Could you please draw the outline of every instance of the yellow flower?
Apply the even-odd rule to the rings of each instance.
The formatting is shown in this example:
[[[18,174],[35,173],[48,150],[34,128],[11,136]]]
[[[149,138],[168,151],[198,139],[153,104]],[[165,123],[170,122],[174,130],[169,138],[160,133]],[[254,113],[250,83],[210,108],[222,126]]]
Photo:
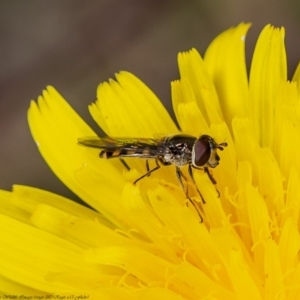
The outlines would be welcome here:
[[[25,186],[14,186],[12,192],[0,191],[0,292],[5,295],[11,294],[44,296],[50,294],[88,299],[300,299],[299,229],[300,183],[300,106],[298,90],[300,83],[300,66],[296,71],[292,82],[288,82],[284,38],[284,30],[266,26],[259,37],[252,61],[248,80],[244,52],[245,36],[250,24],[241,24],[222,33],[210,45],[203,60],[195,49],[178,55],[180,80],[172,82],[172,98],[175,114],[182,132],[198,137],[202,134],[209,134],[218,142],[227,142],[228,146],[221,154],[220,166],[212,170],[219,193],[204,172],[195,170],[194,175],[198,187],[207,203],[203,204],[192,183],[188,182],[189,194],[201,211],[204,221],[200,222],[198,214],[191,205],[186,205],[186,197],[178,183],[173,166],[163,167],[134,185],[135,180],[145,173],[145,161],[141,159],[126,159],[131,171],[127,170],[118,159],[105,160],[98,157],[100,150],[77,146],[77,138],[96,135],[74,111],[53,87],[48,87],[37,102],[32,101],[28,116],[31,132],[43,157],[56,175],[73,191],[92,207],[94,211],[54,194]],[[153,137],[157,134],[172,134],[180,132],[155,95],[140,81],[130,73],[122,72],[116,75],[116,79],[100,85],[97,91],[97,101],[89,107],[92,116],[108,136],[141,137]]]

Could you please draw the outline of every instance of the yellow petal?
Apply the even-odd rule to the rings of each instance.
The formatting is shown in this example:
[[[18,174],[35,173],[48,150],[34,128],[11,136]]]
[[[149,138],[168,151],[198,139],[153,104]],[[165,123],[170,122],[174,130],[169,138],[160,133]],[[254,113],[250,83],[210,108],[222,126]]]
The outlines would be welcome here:
[[[298,263],[296,267],[295,271],[288,285],[287,286],[288,289],[287,290],[288,295],[287,299],[295,299],[299,298],[299,291],[300,271],[300,264]]]
[[[158,257],[151,253],[146,252],[142,249],[130,247],[116,247],[111,246],[109,247],[95,248],[85,251],[84,256],[87,262],[107,265],[111,266],[115,266],[128,272],[136,277],[137,283],[139,279],[140,281],[149,284],[147,285],[152,285],[156,282],[163,282],[167,278],[168,271],[172,271],[173,265],[166,261]]]
[[[255,133],[258,138],[260,145],[272,147],[275,133],[273,129],[275,124],[274,115],[275,108],[278,100],[276,96],[277,95],[280,83],[287,78],[287,66],[285,49],[284,44],[284,29],[277,29],[267,25],[261,33],[257,42],[254,53],[251,65],[249,85],[251,101],[249,108],[252,123],[254,127]]]
[[[27,297],[31,296],[42,297],[39,299],[43,299],[45,296],[45,292],[42,292],[36,289],[31,288],[14,281],[6,278],[2,276],[0,276],[0,294],[3,298],[5,294],[6,295],[14,295],[18,295],[18,297]]]
[[[249,300],[256,299],[262,299],[260,291],[257,286],[255,281],[251,277],[243,260],[239,252],[232,249],[230,257],[230,268],[228,268],[229,274],[231,278],[233,284],[235,295],[237,299]]]
[[[137,137],[152,137],[158,133],[162,133],[166,135],[171,133],[175,133],[178,131],[174,123],[168,113],[154,93],[143,83],[133,75],[127,72],[121,72],[116,75],[117,81],[111,80],[107,83],[100,84],[97,91],[97,99],[96,103],[90,106],[90,111],[93,117],[100,127],[110,136]]]
[[[36,209],[37,205],[43,204],[47,204],[74,215],[80,217],[91,219],[99,218],[99,214],[92,210],[74,202],[64,197],[39,189],[31,187],[18,185],[13,185],[13,191],[10,195],[10,200],[13,205],[21,209],[30,214]]]
[[[282,221],[284,221],[290,217],[292,217],[297,225],[299,221],[300,201],[296,200],[300,198],[300,191],[299,186],[300,178],[298,169],[295,167],[291,167],[288,180],[287,188],[286,205],[285,209],[283,212],[283,216]]]
[[[233,117],[243,117],[245,116],[249,98],[247,72],[245,58],[245,44],[246,34],[251,24],[248,24],[241,23],[239,26],[228,29],[215,38],[208,48],[205,54],[205,64],[216,88],[224,117],[228,124],[230,124]]]
[[[0,191],[0,213],[10,217],[25,223],[29,223],[29,213],[19,208],[12,204],[11,198],[13,193],[1,190]]]
[[[271,235],[269,225],[269,216],[266,204],[261,196],[254,187],[247,184],[245,194],[244,203],[248,219],[245,221],[249,226],[251,232],[251,236],[252,248],[254,259],[254,263],[256,267],[256,270],[259,275],[262,275],[263,269],[264,253],[263,248],[265,241],[269,240]]]
[[[187,80],[192,88],[196,103],[206,119],[208,123],[215,122],[215,123],[219,122],[223,119],[217,94],[215,88],[204,63],[200,55],[195,48],[188,52],[179,53],[178,58],[178,62],[181,79]],[[173,103],[174,107],[180,103]],[[190,101],[193,99],[189,99],[185,101]]]
[[[286,299],[286,293],[285,288],[283,282],[283,278],[284,274],[282,272],[280,264],[278,249],[278,245],[273,241],[270,240],[266,242],[265,249],[265,255],[264,259],[265,271],[265,299]]]
[[[295,265],[297,265],[298,259],[298,253],[300,246],[300,238],[298,228],[293,219],[289,218],[285,223],[282,229],[282,231],[278,245],[278,260],[280,260],[280,265],[283,274],[287,274],[289,272],[294,271]]]
[[[292,81],[295,81],[297,84],[297,88],[299,92],[300,88],[300,63],[298,63],[297,67],[293,76]]]
[[[273,150],[276,157],[282,173],[286,178],[290,171],[290,166],[293,165],[298,166],[300,163],[300,158],[298,154],[298,147],[300,147],[300,111],[299,92],[298,94],[296,83],[282,82],[279,87],[276,97],[277,105],[275,112],[276,123],[274,129],[276,133],[274,137]]]
[[[280,169],[276,161],[272,152],[268,149],[261,149],[257,152],[258,162],[258,183],[260,194],[263,195],[266,204],[268,205],[269,211],[275,211],[279,213],[277,217],[279,220],[281,216],[280,213],[285,205],[284,196],[284,192],[282,183],[283,179]]]
[[[234,299],[235,295],[228,289],[224,288],[220,282],[212,280],[205,272],[203,272],[201,268],[197,268],[187,262],[183,262],[178,268],[176,272],[177,277],[181,280],[188,286],[194,287],[193,288],[197,298],[218,299],[223,300],[230,299]]]
[[[65,101],[54,88],[50,87],[44,92],[43,97],[39,98],[38,105],[32,101],[28,114],[28,119],[32,135],[42,155],[50,167],[59,178],[75,193],[82,199],[95,208],[104,212],[108,210],[104,207],[108,203],[103,201],[112,201],[114,197],[113,191],[118,190],[124,181],[119,161],[109,161],[98,158],[98,153],[88,148],[80,146],[76,143],[79,137],[96,135],[94,133]],[[94,177],[93,186],[83,178],[87,174]],[[106,184],[108,180],[115,188],[111,190]],[[106,191],[108,199],[104,196]],[[98,200],[102,198],[103,202]],[[86,169],[94,171],[90,172]]]
[[[34,289],[50,293],[55,293],[77,291],[59,283],[49,283],[44,277],[51,271],[61,272],[69,270],[80,272],[80,269],[87,269],[91,267],[82,262],[80,248],[64,240],[40,230],[0,214],[0,226],[2,234],[0,236],[1,247],[0,250],[0,274],[11,280]]]
[[[171,83],[172,91],[172,98],[173,106],[176,117],[181,129],[184,133],[189,134],[196,136],[200,136],[201,134],[208,133],[208,126],[206,121],[201,111],[197,105],[193,89],[186,78],[183,78],[179,81],[175,81]]]
[[[252,257],[247,253],[242,239],[233,231],[228,229],[222,228],[212,229],[211,232],[212,237],[215,243],[217,248],[223,248],[220,254],[224,267],[224,271],[222,272],[222,282],[226,282],[229,287],[232,283],[237,299],[252,299],[256,298],[260,299],[259,292],[257,285],[259,279],[256,273],[251,269],[252,265]],[[245,295],[245,291],[247,291],[247,295]]]

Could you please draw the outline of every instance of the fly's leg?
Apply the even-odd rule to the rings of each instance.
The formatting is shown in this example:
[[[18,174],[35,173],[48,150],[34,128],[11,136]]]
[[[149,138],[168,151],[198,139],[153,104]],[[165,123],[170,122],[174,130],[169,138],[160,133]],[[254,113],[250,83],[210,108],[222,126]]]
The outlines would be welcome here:
[[[211,173],[210,173],[208,168],[206,167],[204,167],[204,171],[208,176],[212,183],[215,185],[217,184],[216,180],[214,179]],[[218,197],[220,197],[220,193],[216,187],[216,192],[217,190]]]
[[[148,158],[146,161],[146,167],[147,173],[150,171],[149,162]],[[148,176],[150,176],[151,173],[147,175]]]
[[[217,184],[216,180],[214,179],[212,175],[209,171],[208,167],[204,167],[204,171],[208,176],[212,183],[215,185]]]
[[[160,168],[160,166],[156,158],[155,160],[156,164],[156,168],[155,166],[154,168],[150,170],[149,163],[147,159],[146,162],[146,166],[147,172],[142,176],[135,180],[133,184],[135,184],[140,180],[147,176],[150,176],[151,174],[152,173]],[[127,164],[123,158],[120,158],[120,161],[126,169],[128,171],[132,170],[131,169],[128,164]]]
[[[191,198],[189,197],[188,192],[183,183],[182,178],[186,181],[186,179],[184,175],[178,166],[176,166],[176,174],[179,181],[180,185],[182,189],[185,193],[187,198],[193,206],[198,214],[200,218],[200,222],[202,223],[203,222],[203,218],[200,212],[195,204]]]
[[[215,185],[218,183],[216,181],[210,172],[208,167],[204,167],[203,169],[205,174],[206,173],[211,182]],[[198,168],[191,166],[193,165],[189,165],[189,174],[194,184],[197,185],[195,184],[194,175],[193,177],[192,167],[197,169],[201,169],[202,168]],[[198,192],[203,202],[204,204],[205,202],[205,201],[198,189],[197,186],[196,187]],[[216,187],[216,191],[218,195],[218,197],[220,197],[220,193]]]
[[[128,164],[127,164],[123,158],[120,158],[120,161],[123,165],[127,171],[130,171],[131,169]]]
[[[196,184],[193,174],[192,168],[191,164],[189,164],[188,171],[190,178],[191,178],[194,185],[195,186],[199,196],[200,196],[201,199],[203,204],[205,204],[206,203]]]
[[[147,163],[148,161],[147,159],[146,165],[147,169],[147,173],[146,173],[140,177],[136,180],[135,180],[133,184],[135,184],[142,179],[147,176],[151,176],[149,175],[160,168],[160,166],[156,158],[155,160],[156,164],[156,167],[152,168],[154,169],[149,170],[149,164]]]

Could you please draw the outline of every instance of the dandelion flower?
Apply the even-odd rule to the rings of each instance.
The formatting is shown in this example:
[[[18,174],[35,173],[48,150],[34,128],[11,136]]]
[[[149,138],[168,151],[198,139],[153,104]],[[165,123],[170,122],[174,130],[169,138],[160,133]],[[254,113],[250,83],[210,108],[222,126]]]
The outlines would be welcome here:
[[[300,299],[299,229],[300,183],[300,106],[299,102],[300,66],[296,71],[292,81],[287,81],[287,67],[284,43],[284,30],[266,26],[260,34],[253,56],[249,78],[246,70],[244,49],[245,39],[249,24],[241,24],[220,34],[207,49],[203,59],[195,49],[178,55],[180,80],[172,82],[172,98],[174,111],[181,131],[196,137],[207,133],[220,143],[226,141],[229,145],[221,154],[220,166],[212,170],[218,191],[203,171],[194,171],[195,182],[207,203],[203,204],[193,184],[188,180],[189,195],[202,213],[203,223],[192,205],[187,205],[185,195],[178,183],[173,166],[163,167],[134,185],[134,181],[145,173],[145,162],[141,159],[127,159],[130,171],[117,159],[106,160],[98,158],[99,150],[77,146],[77,138],[96,135],[74,111],[53,87],[48,87],[37,102],[32,101],[28,115],[29,125],[34,139],[44,159],[61,181],[95,210],[90,210],[58,195],[25,186],[14,186],[12,192],[1,191],[0,212],[1,240],[0,271],[0,290],[2,294],[19,294],[43,297],[47,295],[66,295],[85,299]],[[180,132],[158,99],[139,79],[127,72],[120,72],[115,79],[100,85],[97,91],[97,101],[89,107],[91,115],[108,136],[141,137],[153,137],[157,134],[175,134]]]

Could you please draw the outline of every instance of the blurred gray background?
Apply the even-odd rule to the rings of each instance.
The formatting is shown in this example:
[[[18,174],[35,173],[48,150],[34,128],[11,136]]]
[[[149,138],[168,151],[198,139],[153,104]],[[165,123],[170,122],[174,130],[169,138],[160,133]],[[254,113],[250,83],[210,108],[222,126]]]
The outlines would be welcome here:
[[[50,84],[56,87],[68,101],[96,131],[100,132],[89,115],[87,107],[95,98],[97,85],[121,70],[128,70],[143,80],[159,97],[170,111],[170,81],[178,78],[177,63],[177,53],[195,47],[203,54],[210,41],[222,31],[243,21],[254,23],[247,37],[247,54],[249,63],[257,36],[263,27],[269,23],[286,28],[286,41],[290,78],[298,62],[300,55],[300,0],[164,0],[91,0],[87,1],[71,0],[0,0],[0,128],[1,132],[0,163],[0,188],[10,190],[13,184],[23,184],[46,189],[76,199],[74,195],[56,178],[41,157],[31,137],[27,123],[27,111],[30,99],[36,99],[46,85]]]

